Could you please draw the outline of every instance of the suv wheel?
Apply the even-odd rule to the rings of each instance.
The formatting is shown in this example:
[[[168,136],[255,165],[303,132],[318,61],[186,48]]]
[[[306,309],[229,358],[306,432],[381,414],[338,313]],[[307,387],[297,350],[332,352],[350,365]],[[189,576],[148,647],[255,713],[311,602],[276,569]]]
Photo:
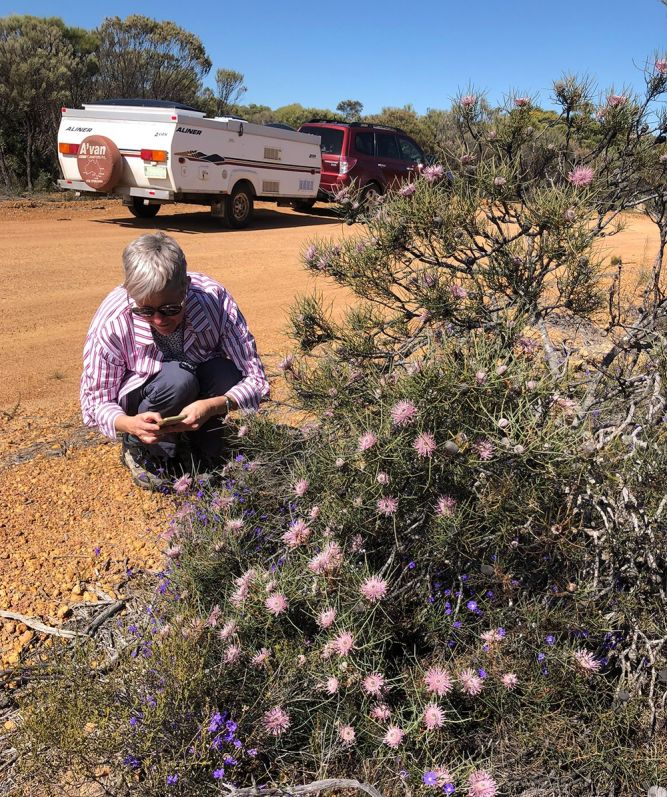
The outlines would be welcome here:
[[[377,183],[370,183],[363,189],[362,196],[362,203],[365,205],[372,205],[383,193],[380,187]]]
[[[294,209],[301,212],[309,212],[313,207],[315,203],[315,199],[309,200],[302,200],[298,199],[300,200],[295,200],[291,203],[293,208]]]

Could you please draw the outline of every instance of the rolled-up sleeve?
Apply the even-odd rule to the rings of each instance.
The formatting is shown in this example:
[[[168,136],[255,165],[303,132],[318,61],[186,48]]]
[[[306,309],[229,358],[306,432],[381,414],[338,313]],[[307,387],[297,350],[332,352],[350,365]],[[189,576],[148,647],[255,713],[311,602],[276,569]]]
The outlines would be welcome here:
[[[270,387],[261,361],[257,352],[255,339],[249,330],[245,318],[232,298],[227,293],[224,298],[223,309],[223,338],[225,351],[242,374],[244,378],[225,393],[235,401],[241,410],[257,410],[261,401],[269,397]]]
[[[114,422],[117,417],[126,414],[118,402],[121,384],[126,372],[126,367],[121,356],[111,350],[101,341],[97,332],[90,330],[84,346],[84,364],[80,388],[80,396],[83,420],[87,426],[96,427],[106,436],[112,439],[116,437]]]

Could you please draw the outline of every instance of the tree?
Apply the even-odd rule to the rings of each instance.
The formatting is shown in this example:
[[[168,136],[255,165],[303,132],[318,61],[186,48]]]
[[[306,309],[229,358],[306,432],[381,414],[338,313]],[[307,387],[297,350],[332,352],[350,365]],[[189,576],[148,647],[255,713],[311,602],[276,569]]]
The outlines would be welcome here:
[[[232,111],[233,106],[237,104],[240,98],[247,90],[244,84],[244,74],[233,70],[220,68],[216,72],[216,95],[217,107],[216,111],[218,116],[222,116],[229,115]]]
[[[96,69],[92,55],[95,43],[84,30],[67,28],[59,18],[42,19],[30,16],[11,16],[0,20],[0,173],[4,182],[11,183],[17,175],[12,174],[17,165],[14,156],[20,153],[23,160],[22,176],[29,191],[33,188],[36,167],[53,168],[55,159],[56,133],[60,118],[60,107],[84,96],[86,83]]]
[[[337,105],[336,110],[343,115],[346,121],[351,122],[360,121],[363,108],[363,105],[360,101],[348,99],[342,101]]]
[[[297,128],[304,123],[312,119],[327,119],[342,118],[329,109],[306,108],[299,103],[293,103],[288,105],[279,107],[275,111],[275,120],[291,126]]]
[[[211,62],[199,37],[168,21],[158,21],[139,15],[132,15],[123,20],[118,17],[107,18],[96,31],[99,42],[98,58],[99,70],[96,82],[96,93],[99,98],[134,98],[172,100],[188,104],[193,103],[202,87],[202,79],[210,72]]]

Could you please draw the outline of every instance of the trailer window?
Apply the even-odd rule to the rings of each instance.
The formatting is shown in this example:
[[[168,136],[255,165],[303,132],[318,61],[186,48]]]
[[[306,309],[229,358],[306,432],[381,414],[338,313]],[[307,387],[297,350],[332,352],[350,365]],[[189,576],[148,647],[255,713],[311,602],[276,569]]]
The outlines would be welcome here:
[[[333,129],[314,126],[304,126],[300,128],[300,132],[321,136],[321,151],[325,154],[340,155],[342,149],[343,139],[343,131],[338,129]]]

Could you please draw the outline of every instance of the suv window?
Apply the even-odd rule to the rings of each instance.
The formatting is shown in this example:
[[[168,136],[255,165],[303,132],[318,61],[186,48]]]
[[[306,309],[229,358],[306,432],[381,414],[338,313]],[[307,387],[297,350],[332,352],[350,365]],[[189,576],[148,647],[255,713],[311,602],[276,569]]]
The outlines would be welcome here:
[[[399,146],[401,154],[401,159],[416,163],[423,161],[423,155],[420,149],[416,145],[416,144],[409,139],[399,136]]]
[[[301,126],[300,132],[321,136],[321,151],[325,154],[329,154],[340,155],[342,148],[344,133],[342,130],[315,126]]]
[[[396,159],[400,158],[395,136],[392,134],[376,133],[376,138],[377,156]]]
[[[371,132],[360,132],[355,133],[354,142],[354,146],[357,153],[369,156],[373,156],[374,152],[374,134]]]

